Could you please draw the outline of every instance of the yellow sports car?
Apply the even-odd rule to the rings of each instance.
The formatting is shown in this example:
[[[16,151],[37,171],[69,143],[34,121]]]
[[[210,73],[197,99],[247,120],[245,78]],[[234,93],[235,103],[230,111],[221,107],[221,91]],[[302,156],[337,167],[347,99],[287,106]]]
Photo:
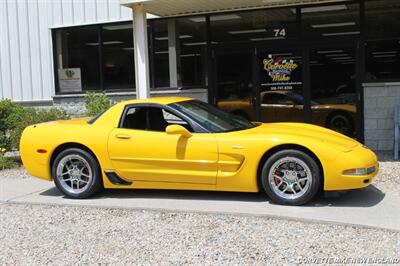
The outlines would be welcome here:
[[[26,169],[31,175],[54,182],[58,189],[70,198],[87,198],[102,188],[205,190],[252,192],[265,191],[272,201],[280,204],[299,205],[306,203],[320,190],[342,190],[366,187],[371,183],[378,170],[377,158],[373,152],[356,141],[338,133],[321,127],[299,123],[274,123],[270,124],[252,123],[234,116],[206,103],[188,98],[150,98],[152,99],[126,101],[117,104],[93,118],[51,122],[29,126],[24,130],[20,145],[21,156]]]

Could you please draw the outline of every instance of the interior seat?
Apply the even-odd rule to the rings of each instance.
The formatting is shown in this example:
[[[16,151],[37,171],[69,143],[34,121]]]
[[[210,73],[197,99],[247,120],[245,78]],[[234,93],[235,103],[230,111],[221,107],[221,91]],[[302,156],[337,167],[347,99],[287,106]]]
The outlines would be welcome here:
[[[148,123],[149,127],[148,128],[149,130],[158,131],[165,131],[166,127],[169,125],[167,121],[165,121],[162,109],[158,108],[149,108],[148,111]]]
[[[126,115],[123,127],[129,129],[136,129],[143,130],[147,129],[147,121],[146,116],[147,110],[144,108],[140,108],[142,109],[137,109],[134,113]]]

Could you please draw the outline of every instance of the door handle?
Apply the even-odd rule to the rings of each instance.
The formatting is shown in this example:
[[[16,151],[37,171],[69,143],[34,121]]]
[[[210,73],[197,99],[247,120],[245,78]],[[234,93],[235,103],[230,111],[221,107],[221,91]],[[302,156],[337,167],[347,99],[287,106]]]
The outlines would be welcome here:
[[[115,135],[116,138],[121,139],[129,139],[132,137],[130,135],[122,134],[119,134]]]

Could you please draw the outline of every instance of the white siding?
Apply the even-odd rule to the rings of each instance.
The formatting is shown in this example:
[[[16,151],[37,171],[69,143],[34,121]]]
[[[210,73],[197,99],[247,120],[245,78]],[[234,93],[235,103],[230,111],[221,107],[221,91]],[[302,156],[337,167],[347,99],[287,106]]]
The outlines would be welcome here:
[[[2,68],[1,64],[0,65],[0,99],[4,98],[3,97],[3,89],[1,79],[2,81],[2,71],[1,66]],[[1,63],[1,52],[0,54],[0,63]]]
[[[52,28],[111,22],[126,21],[132,19],[131,9],[120,6],[120,0],[0,0],[0,99],[8,98],[17,101],[28,101],[51,100],[55,92],[54,83],[53,57],[51,33]]]

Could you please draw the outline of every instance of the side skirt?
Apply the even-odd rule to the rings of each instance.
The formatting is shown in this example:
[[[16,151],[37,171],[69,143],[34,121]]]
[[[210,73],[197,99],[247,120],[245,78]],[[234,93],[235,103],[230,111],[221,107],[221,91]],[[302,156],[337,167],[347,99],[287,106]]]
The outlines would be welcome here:
[[[105,174],[111,183],[115,185],[121,185],[128,186],[132,185],[132,182],[130,181],[125,180],[116,174],[115,172],[111,171],[105,171]]]

